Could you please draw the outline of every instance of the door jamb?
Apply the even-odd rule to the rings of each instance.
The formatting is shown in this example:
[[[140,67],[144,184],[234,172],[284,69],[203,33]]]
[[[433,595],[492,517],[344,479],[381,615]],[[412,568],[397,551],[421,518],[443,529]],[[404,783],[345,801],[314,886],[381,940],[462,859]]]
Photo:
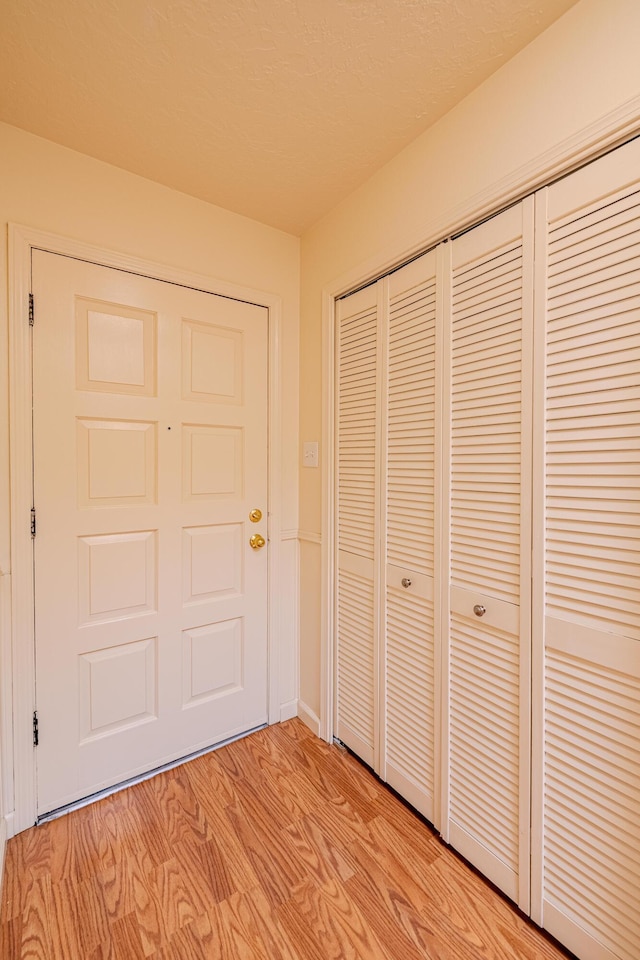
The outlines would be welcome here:
[[[32,504],[32,407],[31,330],[29,323],[29,294],[31,290],[31,251],[37,249],[267,307],[268,313],[268,535],[268,723],[280,721],[279,674],[280,571],[281,481],[281,342],[282,302],[279,296],[110,250],[81,241],[15,224],[9,224],[9,303],[11,551],[11,644],[1,651],[0,696],[3,702],[3,715],[13,719],[13,731],[3,724],[3,775],[8,836],[13,836],[36,821],[36,771],[32,732],[32,718],[35,707],[34,606],[33,549],[30,527],[30,512]]]

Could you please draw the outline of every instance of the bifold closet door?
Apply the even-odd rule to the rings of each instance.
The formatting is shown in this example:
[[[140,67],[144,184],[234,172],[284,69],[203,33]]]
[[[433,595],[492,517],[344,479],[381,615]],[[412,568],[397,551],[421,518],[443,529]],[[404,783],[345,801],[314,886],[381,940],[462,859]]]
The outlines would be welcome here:
[[[531,382],[533,202],[530,198],[449,243],[450,264],[446,348],[443,359],[449,382],[444,391],[448,475],[441,508],[450,525],[442,564],[449,572],[442,607],[450,612],[444,625],[443,837],[512,899],[528,912],[529,852],[530,556]]]
[[[431,252],[386,278],[337,303],[337,600],[337,666],[336,735],[428,818],[434,819],[434,499],[436,252]]]
[[[364,761],[375,768],[378,763],[379,682],[378,669],[378,580],[380,505],[379,457],[380,453],[380,389],[378,284],[374,284],[337,302],[336,500],[337,534],[336,619],[337,637],[335,734]]]
[[[385,342],[383,404],[385,469],[383,473],[384,543],[384,609],[381,634],[382,720],[381,777],[430,820],[434,821],[434,670],[434,485],[436,338],[436,251],[432,251],[384,279]]]
[[[533,918],[585,960],[636,960],[640,955],[640,140],[636,140],[539,193],[537,199],[537,295],[541,304],[536,349],[541,387],[536,412],[541,427],[536,446],[537,508],[536,527],[545,532],[536,548],[536,634],[541,640],[535,662]]]

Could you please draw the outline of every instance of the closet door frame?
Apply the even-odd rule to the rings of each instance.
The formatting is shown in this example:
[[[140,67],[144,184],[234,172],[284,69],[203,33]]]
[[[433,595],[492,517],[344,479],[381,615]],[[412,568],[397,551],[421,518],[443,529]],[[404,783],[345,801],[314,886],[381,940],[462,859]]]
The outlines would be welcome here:
[[[312,716],[305,705],[301,705],[301,715],[310,722],[320,737],[330,743],[333,739],[336,610],[334,583],[336,571],[335,429],[336,353],[336,300],[383,276],[447,238],[480,221],[640,133],[640,95],[534,157],[526,164],[424,224],[402,249],[384,250],[368,258],[352,269],[328,282],[322,291],[322,424],[321,433],[322,465],[322,496],[320,634],[320,694],[319,717]]]

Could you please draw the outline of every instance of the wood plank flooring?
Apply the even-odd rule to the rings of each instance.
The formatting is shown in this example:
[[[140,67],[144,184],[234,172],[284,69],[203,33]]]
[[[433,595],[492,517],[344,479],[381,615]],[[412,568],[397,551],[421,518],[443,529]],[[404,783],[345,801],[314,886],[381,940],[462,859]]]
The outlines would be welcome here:
[[[293,720],[259,732],[68,815],[18,835],[8,843],[0,922],[0,957],[9,960],[331,960],[559,960],[565,956],[440,842],[434,834],[346,751],[318,740],[299,720]]]

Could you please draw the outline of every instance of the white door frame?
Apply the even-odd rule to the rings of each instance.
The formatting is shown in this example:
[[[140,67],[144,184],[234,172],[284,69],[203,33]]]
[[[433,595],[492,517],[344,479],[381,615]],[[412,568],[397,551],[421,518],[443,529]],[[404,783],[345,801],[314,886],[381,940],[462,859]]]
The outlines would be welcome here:
[[[444,240],[492,215],[604,153],[640,134],[640,97],[638,95],[526,163],[486,189],[466,199],[437,218],[425,222],[420,237],[409,246],[391,253],[388,249],[353,268],[324,287],[322,297],[322,447],[323,451],[322,494],[320,667],[320,713],[317,726],[321,737],[331,743],[334,733],[336,612],[334,582],[336,573],[335,422],[336,359],[335,304],[336,299],[380,278]],[[436,702],[436,714],[441,706]]]
[[[5,804],[8,837],[34,824],[36,817],[36,757],[32,739],[32,718],[35,705],[34,597],[33,546],[30,529],[30,512],[32,505],[32,397],[31,330],[29,323],[29,295],[31,288],[31,255],[33,248],[263,306],[268,309],[268,521],[268,716],[270,724],[280,720],[279,675],[280,570],[279,555],[281,512],[281,400],[280,387],[282,298],[271,294],[112,251],[79,241],[18,225],[9,224],[9,358],[11,525],[11,644],[0,650],[0,696],[3,702],[3,717],[12,719],[12,725],[3,724],[2,739]]]

